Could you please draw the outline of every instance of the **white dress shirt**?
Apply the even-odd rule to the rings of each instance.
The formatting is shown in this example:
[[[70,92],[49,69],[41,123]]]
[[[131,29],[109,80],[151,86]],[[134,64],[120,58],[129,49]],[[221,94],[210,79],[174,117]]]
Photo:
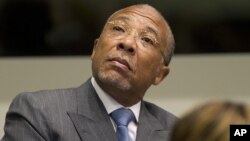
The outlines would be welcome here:
[[[91,82],[93,86],[96,91],[97,94],[103,103],[108,113],[109,114],[113,112],[113,111],[122,107],[127,108],[129,108],[134,114],[136,121],[137,122],[131,121],[128,126],[129,134],[132,139],[132,141],[135,141],[136,139],[137,128],[137,124],[139,119],[139,115],[141,106],[141,101],[140,101],[134,105],[130,107],[125,107],[120,104],[114,99],[110,96],[104,91],[102,90],[95,80],[95,79],[94,77],[91,78]],[[111,120],[114,128],[116,132],[116,125],[112,118],[110,117]]]

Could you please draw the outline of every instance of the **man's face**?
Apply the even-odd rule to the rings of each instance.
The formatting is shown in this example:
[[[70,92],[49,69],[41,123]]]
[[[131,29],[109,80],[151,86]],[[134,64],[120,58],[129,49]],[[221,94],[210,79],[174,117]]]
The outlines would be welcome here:
[[[125,91],[135,91],[143,93],[153,84],[157,84],[168,74],[169,70],[164,64],[163,54],[165,46],[164,38],[165,38],[166,29],[164,21],[160,15],[153,10],[135,7],[132,7],[121,10],[113,15],[106,24],[100,36],[96,41],[92,56],[92,61],[93,76],[98,79],[103,83],[108,84]]]

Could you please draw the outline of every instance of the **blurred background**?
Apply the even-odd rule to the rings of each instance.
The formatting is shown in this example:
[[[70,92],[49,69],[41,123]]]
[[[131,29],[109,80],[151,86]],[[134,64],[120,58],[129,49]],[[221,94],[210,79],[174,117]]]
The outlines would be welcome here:
[[[0,56],[42,56],[89,55],[92,50],[93,42],[99,35],[105,22],[110,14],[121,8],[132,4],[141,3],[147,3],[157,8],[169,22],[175,36],[176,42],[176,54],[219,53],[241,53],[250,52],[250,1],[248,0],[167,0],[103,0],[93,0],[89,1],[85,0],[0,0]]]
[[[91,76],[91,61],[89,56],[92,50],[94,40],[98,37],[109,15],[121,8],[132,4],[141,3],[147,3],[157,8],[168,21],[173,31],[176,42],[176,47],[175,54],[170,65],[171,72],[166,79],[157,87],[152,87],[147,93],[145,99],[179,116],[186,112],[193,107],[210,100],[229,100],[250,103],[250,21],[250,0],[244,0],[139,0],[42,0],[0,0],[0,139],[3,134],[3,129],[5,121],[5,115],[12,100],[18,93],[46,89],[73,87],[79,86]]]

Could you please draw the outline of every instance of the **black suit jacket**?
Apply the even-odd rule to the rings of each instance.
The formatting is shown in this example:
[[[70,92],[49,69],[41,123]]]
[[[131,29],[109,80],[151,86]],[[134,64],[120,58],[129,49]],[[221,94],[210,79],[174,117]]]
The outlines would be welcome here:
[[[89,79],[88,81],[81,86],[77,88],[50,90],[40,91],[32,93],[24,93],[20,94],[13,100],[6,117],[6,121],[4,129],[5,133],[1,141],[116,141],[115,132],[114,130],[108,114],[103,104],[97,95]],[[144,101],[142,102],[138,125],[136,141],[167,141],[168,136],[171,129],[176,120],[175,116],[152,104]]]

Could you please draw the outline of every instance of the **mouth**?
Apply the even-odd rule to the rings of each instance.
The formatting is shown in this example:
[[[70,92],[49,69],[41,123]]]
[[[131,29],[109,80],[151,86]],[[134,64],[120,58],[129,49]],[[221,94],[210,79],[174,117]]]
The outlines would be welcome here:
[[[122,66],[120,67],[125,67],[129,70],[132,71],[132,69],[128,62],[124,59],[117,57],[115,57],[108,60],[111,61],[118,63],[120,65]]]

